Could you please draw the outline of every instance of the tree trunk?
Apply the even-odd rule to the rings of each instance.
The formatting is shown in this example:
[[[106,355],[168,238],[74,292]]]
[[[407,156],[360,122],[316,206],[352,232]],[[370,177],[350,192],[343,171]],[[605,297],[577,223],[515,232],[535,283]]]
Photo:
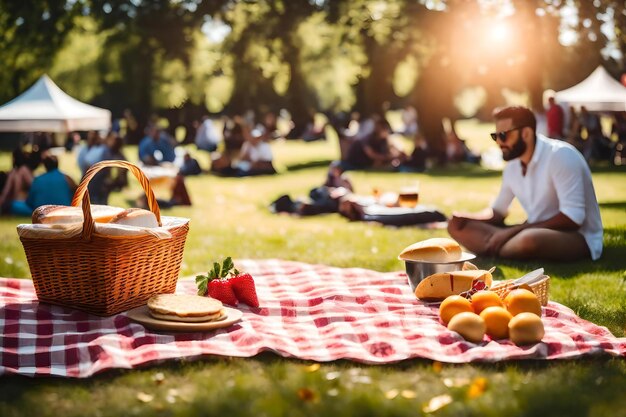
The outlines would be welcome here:
[[[428,144],[430,154],[438,159],[439,163],[444,163],[446,156],[446,146],[442,121],[445,116],[454,119],[455,113],[451,85],[452,76],[449,65],[444,65],[440,54],[435,54],[423,69],[417,83],[417,98],[416,107],[418,114],[420,130]]]

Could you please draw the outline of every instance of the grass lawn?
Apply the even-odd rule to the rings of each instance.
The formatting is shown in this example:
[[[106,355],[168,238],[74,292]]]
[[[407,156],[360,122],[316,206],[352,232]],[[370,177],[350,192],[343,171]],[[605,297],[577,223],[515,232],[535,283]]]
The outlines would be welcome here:
[[[469,365],[447,365],[417,359],[387,366],[367,366],[345,361],[318,364],[263,354],[251,359],[212,357],[193,362],[182,360],[130,371],[112,371],[86,380],[36,379],[7,376],[0,378],[0,416],[88,416],[148,415],[165,416],[252,415],[281,416],[318,415],[362,416],[367,415],[411,416],[431,413],[443,416],[524,416],[547,415],[570,416],[626,416],[626,363],[625,359],[597,358],[549,363],[532,361]],[[290,142],[273,144],[277,160],[284,170],[279,176],[242,179],[219,178],[207,175],[186,180],[195,205],[163,211],[167,214],[192,218],[181,274],[186,277],[209,268],[213,261],[230,255],[236,258],[278,258],[345,267],[359,266],[383,272],[403,269],[396,255],[410,243],[433,236],[446,236],[445,230],[397,229],[361,223],[351,223],[336,214],[303,219],[273,215],[266,209],[269,202],[285,192],[298,197],[323,181],[327,163],[338,156],[334,139],[312,144]],[[573,308],[581,317],[609,328],[616,337],[626,336],[626,169],[596,167],[593,176],[605,230],[605,253],[599,262],[578,262],[568,264],[502,261],[486,258],[477,259],[479,267],[497,266],[496,278],[514,278],[542,265],[551,277],[551,299]],[[374,186],[384,190],[396,190],[404,184],[420,180],[420,202],[436,205],[448,215],[453,210],[477,210],[486,206],[498,191],[501,174],[466,165],[416,174],[356,172],[350,174],[358,192],[368,194]],[[14,226],[26,219],[0,217],[0,276],[29,277],[28,266]],[[458,129],[479,150],[490,145],[484,139],[490,126],[467,122]],[[111,204],[126,206],[125,200],[138,194],[137,186],[113,197]],[[77,178],[77,169],[71,156],[62,156],[61,168]],[[452,399],[448,405],[436,410],[426,408],[433,397]],[[514,205],[510,221],[524,220],[521,208]],[[8,169],[10,154],[0,154],[0,169]],[[206,155],[198,155],[203,166],[207,165]],[[126,154],[134,157],[135,148],[128,148]]]

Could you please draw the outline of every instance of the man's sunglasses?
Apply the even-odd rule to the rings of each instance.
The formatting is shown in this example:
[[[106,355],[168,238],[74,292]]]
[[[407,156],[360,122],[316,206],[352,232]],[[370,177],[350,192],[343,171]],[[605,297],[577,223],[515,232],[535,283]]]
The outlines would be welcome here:
[[[516,127],[505,131],[490,133],[490,135],[493,141],[497,141],[497,139],[500,139],[500,141],[505,142],[509,133],[514,131],[519,130],[524,128],[524,126],[520,127]]]

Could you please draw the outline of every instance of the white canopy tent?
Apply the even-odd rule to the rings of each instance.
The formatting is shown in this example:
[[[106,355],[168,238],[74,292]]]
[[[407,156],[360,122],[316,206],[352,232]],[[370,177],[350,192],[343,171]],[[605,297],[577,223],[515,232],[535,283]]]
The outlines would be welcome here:
[[[61,90],[47,75],[43,75],[36,83],[23,93],[0,108],[0,132],[62,132],[92,130],[108,130],[111,126],[111,111],[100,108],[83,103],[71,97]]]
[[[555,98],[557,102],[563,105],[579,107],[584,106],[590,111],[626,111],[626,87],[611,77],[611,76],[602,66],[598,66],[585,80],[574,86],[556,93]]]

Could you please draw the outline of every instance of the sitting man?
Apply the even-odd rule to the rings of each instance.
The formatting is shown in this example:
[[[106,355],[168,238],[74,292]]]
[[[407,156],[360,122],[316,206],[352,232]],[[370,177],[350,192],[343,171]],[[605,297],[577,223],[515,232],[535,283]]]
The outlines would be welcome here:
[[[212,121],[208,116],[204,116],[201,123],[198,124],[195,139],[195,143],[198,149],[206,151],[210,153],[216,151],[219,143],[220,139],[215,129],[214,125]]]
[[[147,134],[140,142],[138,150],[140,161],[147,165],[158,165],[163,162],[173,162],[175,159],[175,154],[174,147],[169,138],[156,126],[147,127]]]
[[[235,165],[235,176],[247,176],[273,174],[276,173],[273,163],[273,156],[270,144],[266,142],[261,134],[253,133],[246,138],[241,150],[239,160]]]
[[[384,169],[397,169],[401,164],[407,160],[407,156],[401,151],[395,147],[390,143],[389,138],[391,132],[391,128],[386,120],[379,118],[375,123],[373,132],[365,138],[354,141],[349,148],[346,160],[341,164],[345,170],[356,169],[380,168]]]
[[[75,183],[70,177],[58,170],[58,161],[56,157],[49,155],[42,160],[47,172],[36,177],[33,181],[26,201],[14,201],[11,209],[11,213],[17,215],[30,216],[34,209],[42,205],[61,205],[70,206],[73,195],[77,187]]]
[[[454,214],[448,225],[449,234],[462,245],[478,254],[513,259],[540,259],[558,261],[572,261],[590,258],[594,261],[600,257],[602,250],[603,229],[590,171],[584,159],[576,149],[567,143],[536,134],[536,118],[529,109],[522,107],[507,107],[495,113],[496,132],[491,135],[501,148],[504,160],[509,161],[504,170],[501,191],[492,206],[481,215]],[[527,215],[527,222],[518,225],[504,226],[504,220],[513,198],[517,198]]]

